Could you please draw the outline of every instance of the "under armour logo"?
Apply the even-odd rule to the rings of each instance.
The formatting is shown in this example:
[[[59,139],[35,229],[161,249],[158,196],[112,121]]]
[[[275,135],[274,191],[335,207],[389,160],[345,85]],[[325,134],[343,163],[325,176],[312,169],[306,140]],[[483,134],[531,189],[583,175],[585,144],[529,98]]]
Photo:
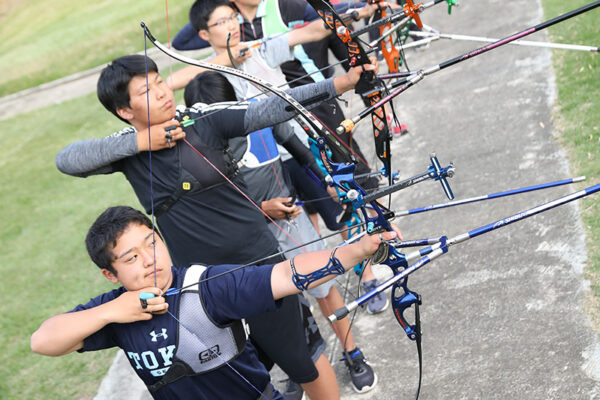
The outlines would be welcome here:
[[[150,334],[152,337],[151,341],[153,342],[157,342],[157,338],[160,337],[162,337],[165,341],[168,337],[167,333],[167,329],[166,328],[162,328],[162,333],[157,334],[155,331],[150,332]]]

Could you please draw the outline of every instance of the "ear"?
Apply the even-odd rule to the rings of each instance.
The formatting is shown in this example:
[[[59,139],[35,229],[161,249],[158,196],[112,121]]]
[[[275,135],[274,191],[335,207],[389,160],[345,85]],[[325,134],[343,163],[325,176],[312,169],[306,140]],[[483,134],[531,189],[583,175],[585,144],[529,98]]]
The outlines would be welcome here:
[[[209,42],[210,35],[208,31],[206,30],[201,30],[198,32],[198,36],[202,39],[208,42]]]
[[[119,281],[116,275],[110,271],[106,269],[102,269],[102,273],[104,277],[112,283],[116,284],[120,282]]]
[[[132,108],[126,107],[122,108],[118,108],[116,111],[119,116],[124,119],[128,121],[131,121],[134,117],[134,115],[131,109]]]

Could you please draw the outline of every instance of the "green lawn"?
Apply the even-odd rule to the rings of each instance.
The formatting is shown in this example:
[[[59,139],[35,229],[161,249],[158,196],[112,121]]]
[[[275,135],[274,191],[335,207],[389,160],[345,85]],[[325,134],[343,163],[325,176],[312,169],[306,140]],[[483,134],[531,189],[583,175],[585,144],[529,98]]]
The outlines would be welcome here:
[[[588,180],[585,186],[600,183],[600,54],[574,51],[553,50],[553,63],[555,71],[558,96],[554,113],[554,121],[558,129],[563,132],[560,140],[567,150],[573,176],[586,175]],[[586,308],[592,316],[596,330],[600,331],[600,201],[591,197],[581,201],[582,218],[587,234],[588,261],[585,275],[592,283],[592,292],[586,299]],[[550,28],[550,36],[553,42],[570,43],[600,46],[600,10],[596,9]],[[579,0],[566,2],[561,0],[542,0],[545,16],[549,18],[584,5],[590,2]]]
[[[99,352],[84,355],[74,354],[59,358],[42,357],[31,352],[28,338],[44,319],[86,300],[110,286],[86,255],[84,240],[86,230],[97,215],[107,206],[113,204],[128,204],[139,207],[138,201],[124,178],[119,174],[81,179],[63,175],[54,167],[54,156],[66,145],[78,139],[106,135],[122,125],[117,119],[109,116],[92,94],[83,98],[29,113],[26,118],[18,117],[0,122],[0,145],[4,151],[0,163],[0,242],[2,246],[0,257],[2,302],[0,308],[0,330],[3,335],[0,354],[1,375],[0,386],[0,399],[41,399],[90,398],[96,393],[99,383],[111,362],[114,352]]]
[[[167,41],[165,1],[153,1],[103,0],[99,1],[43,0],[0,0],[0,93],[0,97],[100,65],[122,55],[143,50],[144,46],[143,33],[139,25],[142,20],[151,28],[153,34],[162,41]],[[187,14],[191,1],[168,2],[170,38],[187,22]]]

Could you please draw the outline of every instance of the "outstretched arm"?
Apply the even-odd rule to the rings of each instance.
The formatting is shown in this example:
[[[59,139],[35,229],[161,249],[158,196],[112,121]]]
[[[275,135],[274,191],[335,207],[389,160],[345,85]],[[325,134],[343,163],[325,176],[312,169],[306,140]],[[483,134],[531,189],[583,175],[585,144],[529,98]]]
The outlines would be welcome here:
[[[185,88],[189,82],[195,78],[199,74],[208,70],[204,68],[193,65],[189,65],[173,73],[167,78],[167,83],[173,91]],[[249,51],[242,52],[242,48],[247,50],[248,45],[244,43],[239,43],[238,45],[230,47],[236,63],[242,63],[253,54]],[[209,63],[232,67],[228,53],[224,52],[209,59],[203,60]]]
[[[299,164],[308,169],[310,169],[321,182],[325,182],[325,175],[318,165],[313,154],[309,148],[305,146],[303,142],[294,134],[286,141],[281,143],[285,148]]]
[[[363,66],[352,68],[344,75],[316,83],[300,86],[286,91],[293,97],[300,102],[320,97],[325,94],[329,98],[337,96],[346,92],[354,88],[358,82],[363,71],[362,67],[367,71],[376,69],[376,65],[366,64]],[[275,96],[256,102],[249,103],[244,119],[244,127],[246,133],[252,132],[267,127],[275,125],[290,119],[295,115],[295,111],[291,110],[286,110],[288,103]],[[230,137],[239,136],[239,133],[232,132]],[[327,100],[327,98],[320,98],[319,101]]]
[[[318,41],[326,37],[333,31],[326,27],[323,21],[319,18],[301,28],[292,30],[289,33],[289,44],[290,48],[296,45]],[[372,16],[377,9],[377,5],[366,4],[358,10],[358,14],[356,18],[358,20]],[[387,6],[387,3],[382,3],[382,7]]]
[[[346,271],[353,268],[357,264],[374,254],[381,242],[379,235],[365,235],[360,241],[337,248],[335,256]],[[276,264],[273,268],[271,276],[271,286],[274,298],[279,299],[292,294],[301,292],[294,284],[292,280],[293,275],[290,260]],[[305,275],[316,271],[326,266],[330,260],[332,250],[322,250],[298,255],[293,260],[296,270],[299,275]],[[384,240],[390,240],[397,237],[401,237],[401,234],[397,227],[393,226],[394,231],[390,232],[385,232],[381,234]],[[310,284],[309,288],[315,287],[329,280],[333,279],[336,275],[328,275]]]

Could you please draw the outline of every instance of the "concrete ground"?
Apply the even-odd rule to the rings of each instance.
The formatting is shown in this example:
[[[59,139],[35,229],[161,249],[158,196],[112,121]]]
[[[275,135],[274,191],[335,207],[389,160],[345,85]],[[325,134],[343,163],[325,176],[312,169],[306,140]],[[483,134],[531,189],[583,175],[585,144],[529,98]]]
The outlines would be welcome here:
[[[409,287],[422,295],[423,365],[421,399],[600,399],[600,345],[582,308],[583,294],[589,287],[582,274],[586,261],[585,239],[577,203],[572,203],[450,248],[448,253],[409,277]],[[458,199],[571,177],[566,156],[555,140],[561,133],[551,123],[551,109],[556,94],[549,50],[506,46],[428,77],[400,96],[395,103],[399,117],[410,127],[410,134],[393,141],[393,163],[403,178],[423,172],[429,165],[428,153],[436,152],[443,166],[453,160],[457,174],[449,181]],[[335,368],[343,399],[413,399],[418,378],[417,349],[401,330],[390,310],[373,316],[359,309],[353,324],[354,335],[380,379],[375,390],[360,396],[351,390],[336,338],[314,305],[321,330],[329,345],[326,352]],[[396,219],[406,239],[457,235],[576,190],[569,186]],[[422,20],[442,32],[503,37],[542,21],[540,1],[503,2],[496,0],[466,1],[448,17],[444,4],[425,11]],[[143,399],[149,397],[122,357],[118,357],[98,392],[97,399]],[[407,51],[409,66],[414,69],[431,66],[480,46],[466,42],[438,41],[422,52]],[[438,183],[429,181],[392,196],[392,209],[403,210],[447,201]],[[367,154],[373,154],[369,121],[363,121],[355,134]],[[346,115],[355,115],[363,103],[354,96]],[[349,273],[349,300],[355,299],[356,277]],[[392,275],[384,266],[374,271],[382,280]],[[276,369],[272,377],[277,387],[283,376]],[[340,278],[340,290],[343,294],[346,277]],[[546,40],[544,32],[533,40]]]

